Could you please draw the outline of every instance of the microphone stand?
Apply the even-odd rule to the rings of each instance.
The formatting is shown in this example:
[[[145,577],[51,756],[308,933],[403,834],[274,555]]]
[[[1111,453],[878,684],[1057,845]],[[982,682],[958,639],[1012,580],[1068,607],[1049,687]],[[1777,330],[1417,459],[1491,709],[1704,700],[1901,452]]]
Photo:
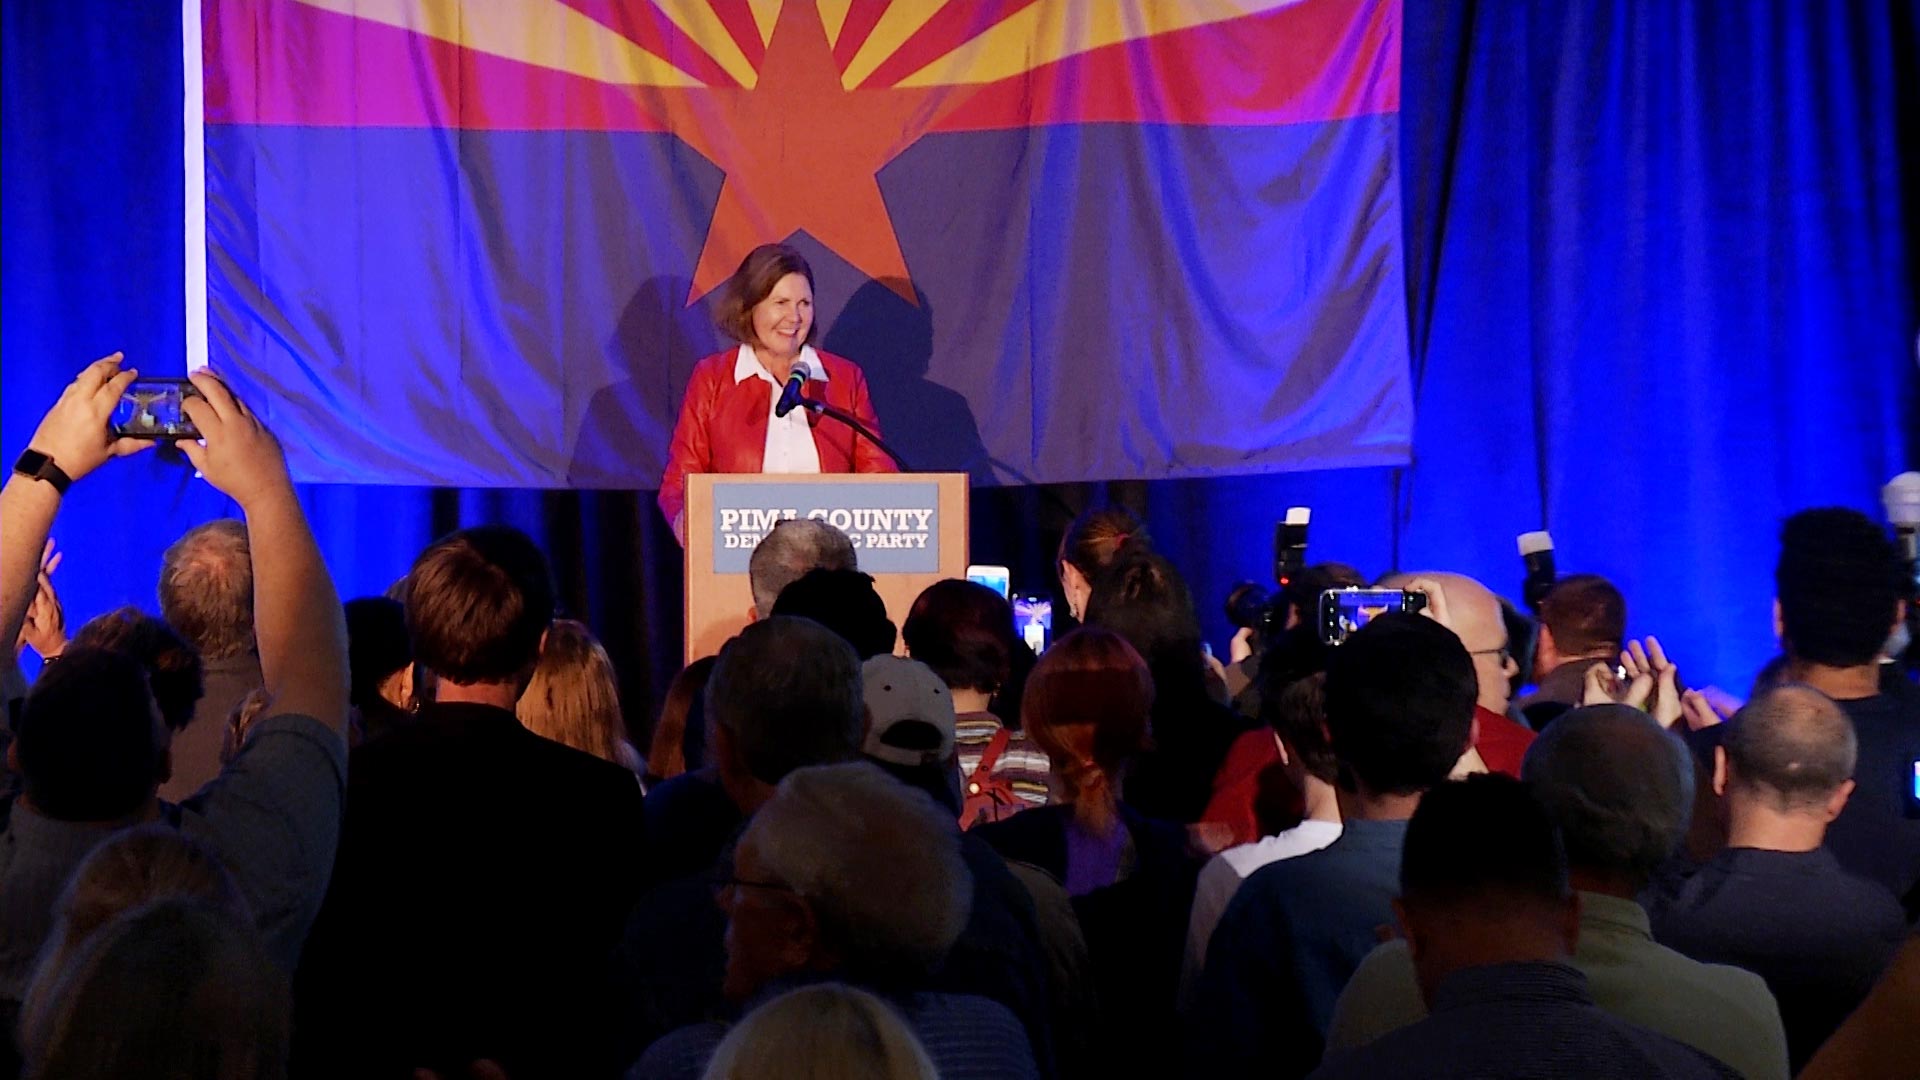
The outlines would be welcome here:
[[[901,472],[910,472],[914,471],[901,456],[874,432],[852,415],[823,401],[801,398],[797,404],[815,413],[830,417],[846,425],[892,459]]]

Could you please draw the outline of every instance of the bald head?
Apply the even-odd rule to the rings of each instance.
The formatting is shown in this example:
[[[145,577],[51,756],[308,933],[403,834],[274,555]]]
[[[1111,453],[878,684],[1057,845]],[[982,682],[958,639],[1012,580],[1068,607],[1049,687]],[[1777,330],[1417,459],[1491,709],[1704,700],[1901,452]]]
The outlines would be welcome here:
[[[1415,581],[1430,582],[1438,586],[1442,596],[1438,608],[1446,611],[1446,622],[1461,639],[1472,656],[1480,691],[1478,705],[1492,712],[1505,715],[1511,696],[1510,678],[1516,669],[1507,650],[1510,644],[1498,598],[1485,586],[1471,577],[1447,572],[1422,572],[1391,575],[1381,581],[1382,587],[1407,589]]]
[[[1529,746],[1521,773],[1561,830],[1570,862],[1575,868],[1623,885],[1626,895],[1636,892],[1675,849],[1689,824],[1694,792],[1692,763],[1681,743],[1644,712],[1621,704],[1574,709],[1560,716]]]
[[[1782,812],[1821,810],[1852,778],[1857,756],[1857,741],[1851,721],[1839,705],[1818,690],[1797,683],[1775,687],[1755,697],[1728,722],[1723,745],[1727,764],[1727,786],[1758,794]]]

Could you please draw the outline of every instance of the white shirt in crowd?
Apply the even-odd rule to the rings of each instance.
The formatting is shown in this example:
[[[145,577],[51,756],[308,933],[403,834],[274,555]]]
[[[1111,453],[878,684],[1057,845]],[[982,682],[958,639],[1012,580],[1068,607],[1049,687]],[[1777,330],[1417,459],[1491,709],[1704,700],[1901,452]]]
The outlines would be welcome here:
[[[1286,831],[1225,850],[1208,861],[1200,873],[1191,910],[1189,931],[1177,997],[1183,1012],[1190,1004],[1205,962],[1210,939],[1239,885],[1255,871],[1269,864],[1322,849],[1341,836],[1342,824],[1308,819]]]

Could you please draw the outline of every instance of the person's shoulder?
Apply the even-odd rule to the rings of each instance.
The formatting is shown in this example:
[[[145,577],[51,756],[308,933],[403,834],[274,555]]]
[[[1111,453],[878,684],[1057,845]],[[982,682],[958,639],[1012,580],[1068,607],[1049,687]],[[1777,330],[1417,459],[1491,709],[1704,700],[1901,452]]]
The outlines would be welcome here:
[[[717,1022],[706,1022],[676,1029],[654,1041],[627,1074],[629,1080],[694,1080],[703,1074],[709,1061],[727,1033],[727,1026]]]
[[[556,785],[575,788],[584,794],[590,793],[599,796],[613,795],[640,803],[643,798],[634,774],[622,766],[567,745],[527,732],[524,741],[529,766],[545,770]]]
[[[817,348],[815,351],[825,370],[827,381],[830,386],[836,383],[846,386],[865,383],[863,369],[853,360]]]

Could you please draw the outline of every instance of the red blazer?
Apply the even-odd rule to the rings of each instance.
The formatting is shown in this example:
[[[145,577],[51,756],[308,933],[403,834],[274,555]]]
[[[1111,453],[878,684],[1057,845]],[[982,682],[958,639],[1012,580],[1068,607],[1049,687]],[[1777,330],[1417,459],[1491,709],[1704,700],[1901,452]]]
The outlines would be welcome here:
[[[768,424],[768,386],[757,377],[736,383],[734,373],[739,351],[731,349],[700,360],[689,379],[672,439],[658,504],[671,524],[684,510],[686,476],[691,473],[754,473],[762,471]],[[892,459],[837,420],[814,413],[809,415],[822,473],[874,473],[898,471]],[[862,371],[849,360],[815,350],[825,369],[826,380],[808,382],[804,395],[851,413],[877,434],[881,433]]]

